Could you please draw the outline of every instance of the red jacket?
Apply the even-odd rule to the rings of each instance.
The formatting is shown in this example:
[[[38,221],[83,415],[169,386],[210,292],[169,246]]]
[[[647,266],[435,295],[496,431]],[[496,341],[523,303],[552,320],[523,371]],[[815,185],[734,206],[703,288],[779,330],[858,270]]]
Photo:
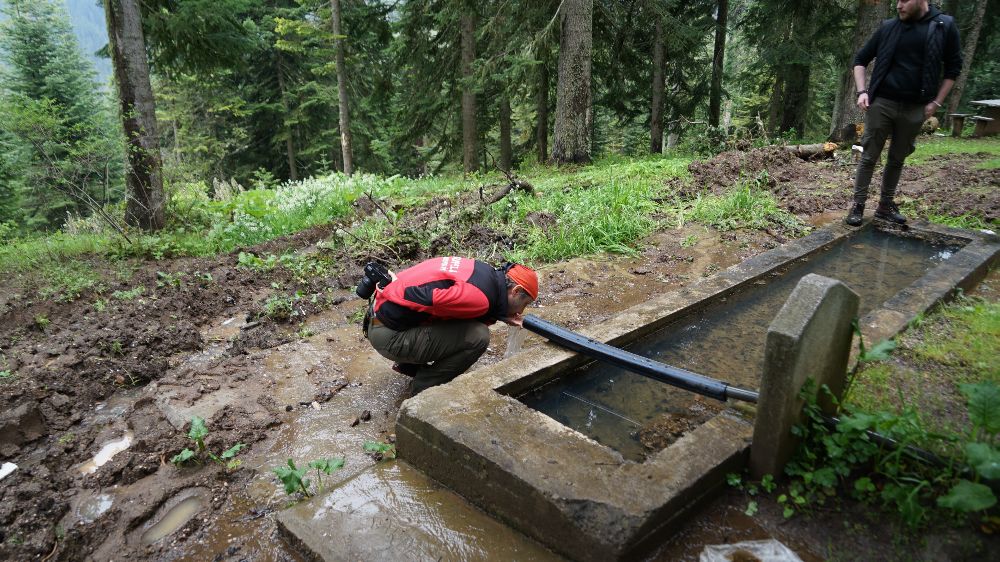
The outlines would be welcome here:
[[[392,330],[401,331],[420,325],[437,321],[477,319],[488,324],[507,316],[508,305],[506,275],[484,262],[467,258],[455,257],[442,257],[428,260],[397,273],[397,279],[376,294],[374,309],[376,318]]]

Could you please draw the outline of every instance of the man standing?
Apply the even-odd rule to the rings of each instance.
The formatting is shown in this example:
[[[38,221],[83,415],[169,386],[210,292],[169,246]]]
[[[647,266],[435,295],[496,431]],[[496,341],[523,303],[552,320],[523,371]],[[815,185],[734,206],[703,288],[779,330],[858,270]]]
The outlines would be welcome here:
[[[943,104],[961,70],[962,62],[959,32],[952,17],[944,14],[924,0],[897,0],[898,17],[885,21],[855,56],[853,70],[858,95],[857,104],[865,113],[865,127],[862,139],[863,154],[857,168],[854,189],[854,204],[846,220],[847,225],[857,226],[861,225],[871,177],[888,137],[892,138],[882,180],[880,201],[874,217],[901,224],[907,220],[899,211],[894,199],[904,160],[915,148],[914,141],[924,121],[936,112]],[[869,87],[865,89],[866,67],[875,58],[875,63]]]
[[[394,369],[414,378],[411,388],[414,395],[430,387],[448,382],[471,367],[486,350],[490,340],[488,325],[500,320],[510,325],[521,326],[523,310],[538,297],[538,278],[536,272],[522,265],[510,264],[498,270],[484,262],[460,257],[442,257],[431,259],[399,272],[387,286],[376,290],[373,310],[368,324],[367,337],[377,353],[395,362]]]

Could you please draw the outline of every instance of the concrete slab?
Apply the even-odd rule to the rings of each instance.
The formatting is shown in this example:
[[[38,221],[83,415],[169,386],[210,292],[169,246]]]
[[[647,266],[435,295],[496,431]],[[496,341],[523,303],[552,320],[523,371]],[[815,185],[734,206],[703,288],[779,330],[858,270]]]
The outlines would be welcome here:
[[[459,496],[401,461],[380,464],[363,471],[325,495],[310,499],[280,513],[276,519],[282,534],[310,559],[328,561],[353,560],[434,560],[474,561],[511,560],[547,562],[561,560],[559,556],[480,511]]]

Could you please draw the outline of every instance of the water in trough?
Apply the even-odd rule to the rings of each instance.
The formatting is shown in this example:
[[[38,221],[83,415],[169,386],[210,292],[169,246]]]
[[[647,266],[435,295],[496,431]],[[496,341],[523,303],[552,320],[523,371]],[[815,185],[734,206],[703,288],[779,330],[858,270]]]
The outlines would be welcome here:
[[[929,241],[918,237],[900,235],[869,227],[842,239],[817,254],[795,261],[729,297],[715,300],[629,347],[628,351],[753,390],[759,386],[767,328],[800,279],[810,272],[841,280],[861,296],[861,316],[874,309],[961,249],[954,241]],[[603,363],[592,363],[520,397],[520,401],[618,451],[627,459],[641,462],[649,451],[658,449],[713,416],[723,405]]]

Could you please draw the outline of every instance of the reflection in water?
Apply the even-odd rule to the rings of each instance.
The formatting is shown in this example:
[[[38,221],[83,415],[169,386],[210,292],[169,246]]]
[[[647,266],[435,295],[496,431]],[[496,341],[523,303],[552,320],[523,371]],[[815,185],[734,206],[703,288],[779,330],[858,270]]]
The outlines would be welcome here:
[[[92,474],[109,461],[117,454],[129,448],[133,438],[133,433],[130,431],[126,431],[122,438],[105,444],[95,456],[92,460],[80,466],[80,471],[84,474]]]
[[[746,388],[757,389],[762,366],[767,328],[800,279],[809,272],[841,280],[860,295],[860,314],[865,315],[924,275],[928,270],[952,256],[959,247],[935,244],[916,238],[898,236],[870,228],[845,237],[820,254],[798,260],[750,285],[740,293],[720,299],[630,346],[628,351]],[[691,406],[690,393],[603,363],[593,363],[520,398],[524,403],[622,453],[626,458],[638,461],[644,460],[646,452],[636,438],[634,422],[645,426],[655,422],[662,414],[685,415]]]
[[[103,493],[87,498],[81,501],[77,511],[81,523],[90,523],[96,520],[102,515],[109,510],[113,504],[114,498],[109,494]]]
[[[496,560],[549,561],[557,558],[538,544],[476,509],[458,496],[407,465],[398,461],[376,465],[347,481],[321,500],[296,506],[297,516],[329,531],[328,543],[337,545],[341,558],[373,560],[400,558],[408,560],[446,560],[481,561]]]

